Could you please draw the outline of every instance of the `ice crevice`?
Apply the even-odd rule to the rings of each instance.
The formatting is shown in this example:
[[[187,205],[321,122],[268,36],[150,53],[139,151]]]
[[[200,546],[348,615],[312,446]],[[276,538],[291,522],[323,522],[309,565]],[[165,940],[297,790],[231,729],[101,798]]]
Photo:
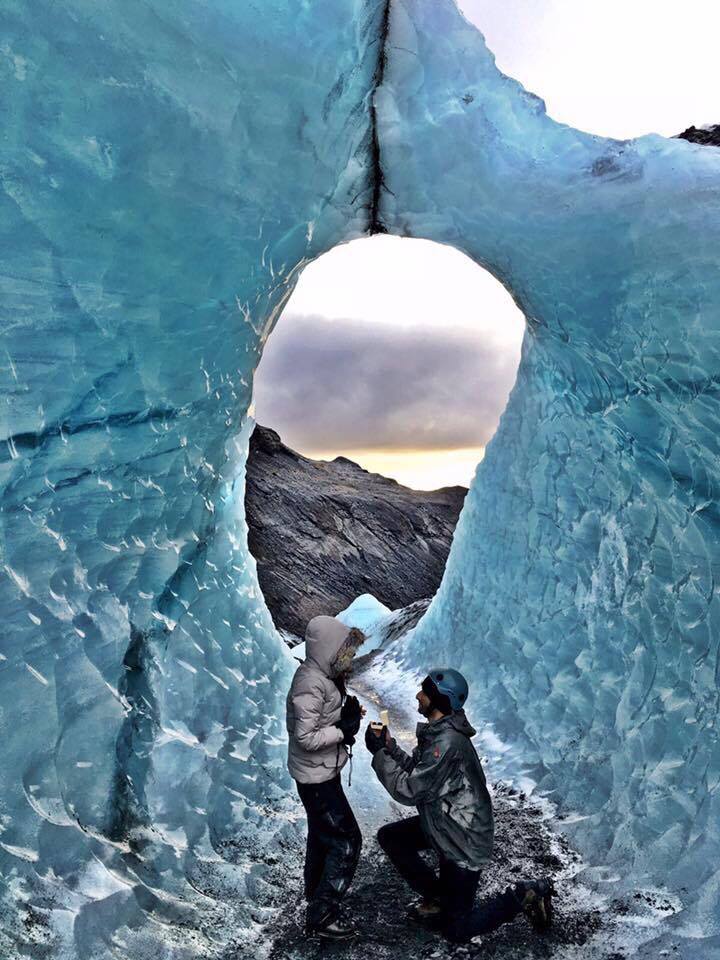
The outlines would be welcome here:
[[[297,836],[297,809],[284,766],[283,698],[294,665],[265,608],[246,542],[242,492],[253,373],[302,267],[340,242],[381,231],[454,245],[501,280],[526,312],[527,329],[516,387],[466,501],[441,588],[425,616],[393,656],[407,673],[443,659],[466,671],[474,688],[474,721],[509,746],[514,770],[557,805],[599,884],[630,887],[645,880],[667,887],[684,906],[669,926],[690,957],[709,956],[718,916],[718,664],[720,656],[718,469],[720,151],[655,135],[620,143],[573,130],[548,119],[542,101],[499,72],[481,37],[448,0],[272,0],[272,16],[223,0],[204,5],[70,0],[43,7],[42,18],[13,3],[3,8],[0,98],[7,130],[0,150],[2,263],[1,432],[0,593],[4,622],[0,664],[0,954],[89,958],[223,955],[264,921],[278,864]]]
[[[388,56],[387,46],[390,28],[390,21],[392,0],[385,0],[377,40],[378,54],[371,92],[370,111],[371,144],[369,173],[371,185],[371,202],[368,233],[372,235],[387,233],[387,228],[382,219],[380,210],[383,191],[387,189],[382,167],[381,146],[378,128],[378,107],[376,102],[377,92],[384,82]]]

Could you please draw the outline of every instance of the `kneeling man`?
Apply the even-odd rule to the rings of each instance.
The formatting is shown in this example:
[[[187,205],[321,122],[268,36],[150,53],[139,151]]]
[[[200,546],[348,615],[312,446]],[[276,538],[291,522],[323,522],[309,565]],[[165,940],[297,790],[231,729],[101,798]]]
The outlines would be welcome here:
[[[466,718],[463,708],[468,695],[468,684],[458,671],[443,668],[431,670],[416,697],[419,711],[428,721],[417,725],[417,746],[410,756],[399,747],[386,728],[367,727],[365,744],[374,755],[372,766],[381,783],[396,802],[417,807],[418,815],[383,826],[378,833],[379,843],[400,874],[423,899],[414,909],[415,917],[437,926],[452,942],[464,942],[491,931],[524,912],[537,930],[547,929],[551,922],[552,884],[546,880],[521,882],[475,905],[475,898],[481,870],[489,864],[492,851],[494,827],[492,806],[480,760],[471,741],[476,732]],[[418,851],[434,849],[439,856],[439,876],[421,857]]]

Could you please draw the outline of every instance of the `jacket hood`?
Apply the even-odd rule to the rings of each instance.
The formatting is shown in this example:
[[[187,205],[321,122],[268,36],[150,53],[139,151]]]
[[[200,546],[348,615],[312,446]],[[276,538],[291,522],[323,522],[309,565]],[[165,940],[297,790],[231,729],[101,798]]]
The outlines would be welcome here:
[[[476,735],[476,731],[469,722],[463,709],[461,709],[443,717],[442,719],[435,721],[418,723],[416,731],[418,739],[426,737],[434,737],[440,734],[449,727],[453,728],[470,739]]]
[[[347,626],[334,617],[322,615],[312,619],[306,628],[305,641],[306,661],[312,663],[327,677],[332,678],[346,669],[359,646],[363,643],[365,638],[361,631]]]

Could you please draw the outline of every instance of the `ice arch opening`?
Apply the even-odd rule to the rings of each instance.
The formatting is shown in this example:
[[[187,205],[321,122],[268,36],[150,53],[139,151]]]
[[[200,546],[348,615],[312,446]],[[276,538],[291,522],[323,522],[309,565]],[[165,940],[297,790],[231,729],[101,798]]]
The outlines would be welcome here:
[[[654,137],[624,142],[591,137],[549,121],[541,101],[498,72],[479,35],[444,1],[276,3],[270,18],[238,4],[176,8],[155,3],[98,5],[72,0],[37,17],[18,7],[4,9],[3,112],[10,119],[2,151],[3,353],[2,684],[2,951],[11,957],[38,935],[71,955],[104,959],[117,951],[155,957],[159,943],[194,954],[221,952],[208,927],[252,928],[267,875],[269,834],[289,827],[280,714],[289,668],[259,600],[239,514],[245,407],[260,350],[303,264],[342,241],[379,229],[453,244],[500,278],[522,304],[531,332],[513,399],[464,517],[441,593],[413,638],[408,661],[444,655],[468,670],[506,737],[525,745],[557,799],[591,815],[575,828],[587,851],[625,877],[648,876],[687,893],[677,932],[694,936],[698,956],[717,929],[717,719],[718,253],[718,151]]]
[[[354,240],[335,248],[306,267],[267,344],[254,378],[254,415],[261,428],[251,441],[246,496],[250,551],[258,562],[258,580],[277,628],[302,638],[306,623],[316,615],[343,611],[361,595],[371,594],[382,608],[397,611],[419,601],[428,602],[439,586],[462,501],[497,424],[516,376],[525,320],[505,288],[457,249],[418,239],[382,235]],[[262,430],[263,426],[278,432],[282,443]]]
[[[308,456],[326,461],[340,454],[417,489],[431,490],[454,484],[469,485],[495,429],[515,379],[524,329],[524,318],[508,293],[494,278],[457,249],[418,239],[378,235],[337,246],[306,267],[266,346],[254,379],[255,414],[257,421],[277,429],[286,444]]]

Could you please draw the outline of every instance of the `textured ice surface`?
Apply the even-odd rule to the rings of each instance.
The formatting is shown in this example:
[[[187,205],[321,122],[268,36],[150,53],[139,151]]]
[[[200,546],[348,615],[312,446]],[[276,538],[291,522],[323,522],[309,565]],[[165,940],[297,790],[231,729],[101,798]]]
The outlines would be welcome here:
[[[240,931],[260,916],[255,905],[263,900],[264,844],[277,856],[276,832],[288,821],[282,700],[294,665],[272,628],[246,547],[243,507],[244,418],[262,345],[305,262],[366,228],[368,183],[369,93],[377,63],[378,5],[340,2],[118,2],[10,3],[1,4],[0,81],[4,134],[0,147],[2,258],[2,515],[0,707],[0,876],[4,879],[0,955],[6,960],[27,940],[58,955],[156,957],[161,940],[172,957],[214,956],[222,946],[221,922]]]
[[[283,763],[282,700],[294,664],[270,624],[246,547],[242,506],[243,422],[261,349],[304,262],[373,227],[456,245],[504,281],[528,316],[528,328],[517,386],[464,509],[441,591],[410,643],[411,665],[447,659],[466,670],[502,740],[520,746],[558,803],[589,815],[575,826],[591,860],[626,878],[651,877],[682,893],[688,908],[679,921],[701,957],[718,930],[718,697],[718,459],[720,152],[655,136],[621,143],[579,133],[548,120],[541,101],[498,72],[481,39],[447,0],[393,0],[389,10],[382,0],[269,0],[259,3],[128,0],[6,3],[0,11],[2,269],[2,532],[0,702],[0,956],[221,957],[231,928],[240,934],[262,919],[265,877],[293,815]]]
[[[588,818],[576,825],[586,851],[613,876],[653,878],[685,892],[687,933],[718,934],[720,750],[717,737],[720,604],[716,585],[720,564],[718,375],[720,371],[720,152],[651,136],[632,142],[606,141],[549,121],[541,102],[498,74],[480,42],[446,4],[394,4],[386,82],[377,97],[386,188],[384,214],[390,229],[455,244],[507,284],[527,316],[528,326],[516,388],[467,499],[440,592],[410,643],[409,662],[445,660],[465,669],[503,741],[525,741],[528,755],[543,762],[541,786]]]

